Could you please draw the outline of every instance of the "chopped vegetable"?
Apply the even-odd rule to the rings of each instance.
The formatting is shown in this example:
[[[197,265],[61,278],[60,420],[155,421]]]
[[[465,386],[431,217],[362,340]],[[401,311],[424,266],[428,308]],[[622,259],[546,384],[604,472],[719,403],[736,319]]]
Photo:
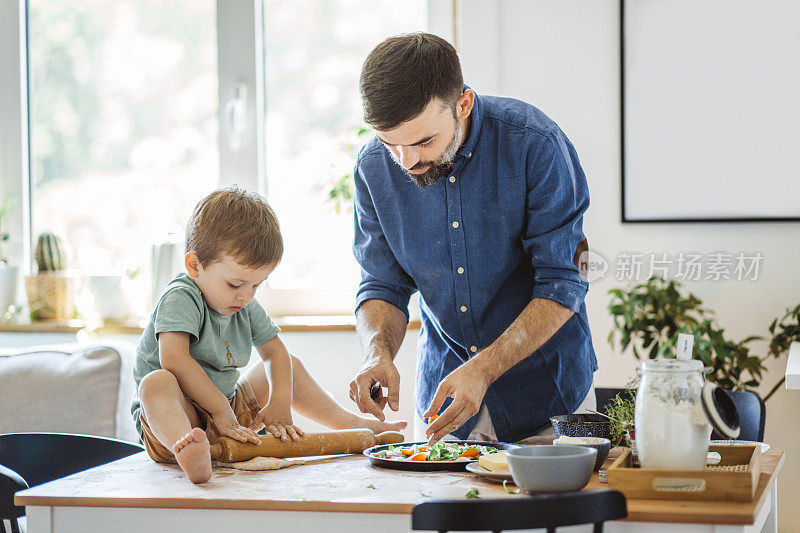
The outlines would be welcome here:
[[[436,415],[432,415],[432,416],[428,418],[427,423],[429,425],[437,418],[440,416],[437,413]]]
[[[466,493],[466,498],[470,499],[479,497],[479,491],[477,488],[473,487],[472,486],[471,490]]]
[[[371,484],[366,487],[366,488],[371,489],[377,489],[377,487],[376,487],[372,484]]]
[[[517,486],[517,488],[510,488],[507,483],[507,479],[503,481],[503,486],[506,492],[510,494],[517,494],[521,491],[520,490]]]
[[[480,456],[494,453],[499,450],[491,446],[476,445],[451,441],[440,441],[432,446],[427,446],[423,444],[416,444],[412,446],[387,446],[386,450],[375,453],[375,457],[394,460],[437,461],[471,461],[476,459]]]

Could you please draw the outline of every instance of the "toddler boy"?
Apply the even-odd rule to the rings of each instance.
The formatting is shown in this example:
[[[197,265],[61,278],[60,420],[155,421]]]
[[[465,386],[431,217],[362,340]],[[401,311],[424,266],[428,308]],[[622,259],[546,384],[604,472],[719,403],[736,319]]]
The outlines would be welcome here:
[[[223,435],[244,442],[260,443],[257,431],[264,428],[277,438],[297,440],[304,433],[292,421],[291,409],[334,429],[366,427],[378,432],[405,428],[406,422],[385,423],[355,414],[341,406],[314,380],[296,357],[290,356],[278,335],[279,329],[253,297],[259,285],[266,280],[282,258],[283,242],[275,213],[261,196],[234,186],[215,191],[197,204],[186,229],[185,273],[178,274],[165,288],[138,345],[134,376],[138,388],[132,404],[132,414],[147,452],[154,461],[177,463],[193,483],[207,482],[211,476],[210,444]],[[239,369],[247,364],[254,345],[262,359],[241,380]]]

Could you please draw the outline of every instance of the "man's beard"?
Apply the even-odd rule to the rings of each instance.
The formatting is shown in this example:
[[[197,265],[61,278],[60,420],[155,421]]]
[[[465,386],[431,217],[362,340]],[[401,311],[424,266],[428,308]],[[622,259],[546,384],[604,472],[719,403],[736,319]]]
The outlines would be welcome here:
[[[426,188],[435,184],[440,178],[449,174],[454,168],[453,160],[459,149],[461,143],[462,127],[460,121],[456,120],[456,129],[453,138],[437,163],[428,162],[419,162],[410,169],[405,169],[396,158],[392,152],[392,156],[414,183],[422,188]],[[412,174],[409,170],[423,168],[426,166],[431,166],[428,170],[421,174]]]

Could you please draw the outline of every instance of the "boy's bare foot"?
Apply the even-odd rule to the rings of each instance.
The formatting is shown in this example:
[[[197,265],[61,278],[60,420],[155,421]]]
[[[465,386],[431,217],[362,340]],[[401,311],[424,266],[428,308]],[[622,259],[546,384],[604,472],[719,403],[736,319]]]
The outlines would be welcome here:
[[[205,432],[199,428],[194,428],[173,445],[172,449],[178,463],[189,479],[194,483],[204,483],[210,479],[212,472],[211,468],[210,445]]]
[[[400,431],[407,427],[407,422],[403,420],[397,421],[388,421],[382,422],[371,416],[363,416],[355,415],[355,420],[350,428],[367,428],[371,430],[376,434],[387,431]]]

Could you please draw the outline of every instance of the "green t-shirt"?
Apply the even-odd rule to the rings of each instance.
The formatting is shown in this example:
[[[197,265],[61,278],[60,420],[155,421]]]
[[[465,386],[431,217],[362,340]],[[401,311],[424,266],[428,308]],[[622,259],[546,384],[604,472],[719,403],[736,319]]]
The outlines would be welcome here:
[[[276,336],[280,330],[254,298],[242,309],[231,316],[224,316],[209,308],[197,286],[188,274],[180,273],[167,285],[153,312],[137,347],[137,358],[133,373],[137,388],[132,401],[131,411],[140,435],[142,430],[139,419],[140,405],[137,389],[142,378],[149,373],[160,368],[158,335],[163,332],[185,332],[190,334],[190,354],[200,365],[215,385],[229,400],[233,398],[237,381],[240,375],[238,368],[246,366],[249,361],[253,346],[259,346]]]

